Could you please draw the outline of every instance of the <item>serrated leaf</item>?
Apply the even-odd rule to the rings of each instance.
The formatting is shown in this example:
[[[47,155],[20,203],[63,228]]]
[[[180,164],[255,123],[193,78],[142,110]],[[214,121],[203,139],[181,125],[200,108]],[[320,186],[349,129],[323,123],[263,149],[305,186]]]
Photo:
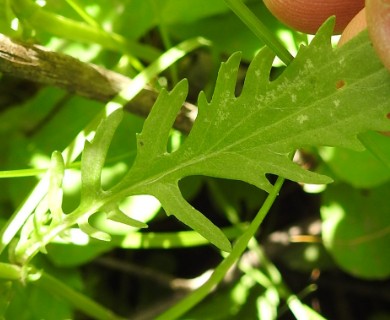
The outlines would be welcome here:
[[[268,77],[274,56],[269,50],[262,50],[250,65],[241,95],[237,98],[234,93],[241,55],[235,54],[221,66],[214,94],[210,103],[202,93],[198,99],[199,114],[185,143],[175,152],[167,154],[166,145],[169,131],[187,92],[187,84],[181,81],[171,93],[163,91],[150,114],[138,139],[138,155],[134,165],[122,182],[112,189],[113,193],[120,192],[127,195],[140,194],[150,194],[159,199],[168,214],[172,214],[223,250],[228,250],[230,245],[227,239],[215,225],[185,201],[178,187],[178,181],[186,176],[203,175],[244,181],[267,191],[272,187],[265,175],[271,173],[296,181],[308,183],[329,183],[331,178],[302,169],[291,161],[289,155],[299,147],[327,145],[363,149],[356,135],[369,130],[389,130],[390,124],[386,116],[390,110],[390,77],[375,55],[365,33],[336,51],[330,45],[333,23],[328,21],[321,29],[308,48],[302,48],[292,63],[278,79],[271,82]]]
[[[188,86],[186,81],[182,81],[170,92],[162,91],[144,126],[142,131],[137,138],[138,145],[137,146],[138,153],[134,165],[122,181],[109,192],[114,194],[125,188],[127,195],[142,194],[149,194],[155,196],[162,204],[168,215],[173,214],[181,221],[198,232],[212,243],[221,249],[227,251],[231,251],[231,245],[224,233],[208,219],[185,201],[181,194],[178,184],[179,179],[164,179],[159,184],[160,176],[165,174],[166,170],[170,170],[171,163],[166,161],[166,157],[170,157],[171,154],[167,153],[167,142],[170,130],[179,110],[183,103],[187,94]],[[146,177],[156,178],[156,181],[152,182],[145,181]],[[136,190],[134,193],[127,188],[130,184]]]
[[[149,226],[148,225],[142,222],[132,218],[128,216],[117,207],[115,207],[108,210],[106,211],[108,212],[107,217],[110,220],[131,226],[135,228],[146,228]]]
[[[85,233],[89,236],[96,239],[104,241],[109,241],[111,240],[111,236],[109,234],[99,230],[91,226],[88,221],[88,217],[84,216],[78,221],[79,228]]]
[[[99,127],[92,143],[87,143],[82,160],[82,208],[92,213],[101,210],[108,212],[123,198],[134,195],[152,195],[158,199],[168,215],[172,214],[222,250],[230,251],[231,245],[222,231],[184,199],[178,185],[179,181],[187,176],[202,175],[243,181],[269,192],[272,186],[265,175],[274,174],[296,181],[308,183],[331,183],[331,178],[305,170],[292,162],[290,154],[298,148],[308,146],[336,146],[363,149],[357,134],[371,130],[390,130],[389,114],[390,106],[390,76],[376,57],[365,33],[351,41],[340,49],[334,50],[330,45],[333,23],[329,21],[321,29],[309,46],[301,49],[298,55],[281,76],[275,81],[269,81],[269,73],[274,56],[268,49],[262,50],[252,62],[248,70],[241,95],[236,98],[235,90],[240,60],[240,54],[235,54],[221,66],[212,100],[208,102],[203,93],[198,98],[199,113],[192,129],[184,144],[176,151],[169,153],[166,148],[171,128],[187,94],[187,81],[181,81],[170,93],[163,90],[137,138],[137,156],[131,169],[119,183],[105,192],[101,189],[100,179],[105,157],[115,130],[122,116],[119,111],[108,117]],[[84,215],[79,227],[92,236],[100,238],[107,237],[90,226]]]
[[[155,195],[160,201],[167,214],[176,216],[179,220],[201,234],[212,243],[213,243],[222,250],[227,252],[231,252],[231,244],[223,232],[212,223],[206,217],[193,207],[186,201],[183,198],[177,183],[163,183],[157,184],[151,190],[153,195]]]
[[[96,131],[96,133],[92,143],[86,141],[82,156],[82,164],[81,168],[82,184],[81,188],[82,198],[83,202],[87,199],[93,198],[102,191],[101,188],[101,174],[109,147],[116,129],[123,118],[123,110],[119,109],[108,116],[108,118],[102,120]]]
[[[153,161],[160,156],[165,154],[167,151],[167,144],[172,125],[187,95],[188,89],[188,83],[184,80],[177,85],[172,92],[168,93],[165,89],[161,92],[156,103],[160,108],[153,108],[147,120],[144,124],[142,132],[137,135],[137,152],[138,150],[136,161],[140,162],[142,165]]]
[[[52,155],[51,162],[49,183],[48,200],[48,205],[51,212],[52,216],[53,223],[57,223],[61,221],[63,212],[62,211],[62,205],[63,195],[62,186],[65,170],[65,166],[63,158],[60,152],[56,151]]]

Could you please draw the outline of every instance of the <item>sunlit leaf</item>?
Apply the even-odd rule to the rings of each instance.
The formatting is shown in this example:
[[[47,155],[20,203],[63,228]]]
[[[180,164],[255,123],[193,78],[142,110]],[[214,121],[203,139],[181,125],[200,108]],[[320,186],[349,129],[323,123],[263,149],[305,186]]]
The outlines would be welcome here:
[[[62,218],[62,199],[63,195],[62,186],[65,170],[64,160],[63,159],[61,153],[56,151],[57,152],[53,152],[52,156],[50,172],[50,177],[48,197],[48,205],[52,215],[53,222],[58,223]]]
[[[229,250],[229,242],[214,224],[192,207],[182,198],[177,182],[188,175],[204,175],[245,181],[267,191],[272,187],[266,176],[271,173],[296,181],[308,183],[328,183],[332,179],[303,169],[290,160],[289,154],[299,147],[327,145],[363,149],[356,135],[369,129],[382,130],[389,129],[390,123],[386,116],[390,108],[389,90],[390,78],[371,49],[365,33],[352,44],[334,51],[329,43],[333,24],[327,23],[309,46],[301,49],[300,54],[277,80],[269,82],[269,72],[274,56],[267,50],[262,50],[250,65],[241,96],[234,95],[240,57],[237,53],[221,66],[214,94],[210,103],[202,93],[198,100],[199,113],[192,130],[184,144],[176,152],[168,153],[166,147],[169,130],[187,94],[187,84],[183,81],[170,93],[162,92],[138,137],[138,155],[132,168],[126,176],[112,191],[131,195],[139,193],[153,195],[158,199],[168,214],[172,214],[223,250]],[[360,60],[368,61],[360,68],[355,67]],[[371,88],[361,94],[363,88]]]
[[[151,195],[158,199],[168,215],[173,215],[222,250],[230,252],[231,244],[222,231],[202,213],[190,205],[182,195],[179,185],[181,179],[191,176],[207,176],[244,181],[268,192],[273,188],[266,175],[273,174],[298,182],[322,184],[332,182],[330,178],[304,169],[293,162],[290,156],[297,148],[311,146],[336,146],[358,150],[364,149],[358,138],[358,134],[371,130],[390,130],[388,115],[390,108],[390,77],[373,52],[366,33],[339,49],[333,49],[330,44],[333,22],[325,24],[309,46],[301,49],[297,57],[275,81],[269,81],[269,73],[274,57],[268,49],[262,50],[255,58],[249,67],[241,94],[237,98],[235,91],[241,55],[235,54],[222,64],[211,101],[207,101],[204,94],[200,94],[198,101],[199,113],[191,131],[184,143],[175,151],[169,152],[167,147],[172,125],[187,95],[188,85],[184,79],[170,92],[162,91],[137,138],[137,154],[131,169],[117,184],[106,190],[101,187],[101,173],[111,141],[122,117],[122,110],[117,110],[102,121],[92,141],[87,143],[82,157],[82,181],[81,204],[69,217],[74,217],[82,230],[93,237],[109,240],[108,234],[102,232],[89,225],[88,218],[96,212],[103,211],[109,214],[124,198],[136,195]],[[358,61],[367,61],[357,68]],[[131,226],[135,221],[126,220]]]
[[[324,244],[340,267],[346,271],[356,276],[365,278],[376,279],[384,279],[390,275],[390,251],[388,250],[390,243],[390,226],[389,203],[390,185],[387,184],[383,186],[369,190],[360,190],[354,189],[346,185],[329,186],[324,194],[324,202],[321,212],[323,220],[323,234]]]
[[[319,153],[323,159],[332,171],[333,174],[341,180],[357,188],[370,188],[379,186],[389,181],[390,179],[390,138],[379,133],[371,132],[364,135],[365,139],[369,138],[371,142],[370,146],[375,146],[375,155],[369,150],[360,151],[359,152],[342,148],[334,148],[324,147],[320,148]]]
[[[82,187],[81,189],[83,201],[97,196],[95,195],[101,192],[101,176],[106,157],[111,141],[116,129],[123,117],[123,112],[114,112],[110,117],[110,121],[102,121],[96,133],[93,143],[86,142],[82,156],[82,166],[81,170],[82,176]]]

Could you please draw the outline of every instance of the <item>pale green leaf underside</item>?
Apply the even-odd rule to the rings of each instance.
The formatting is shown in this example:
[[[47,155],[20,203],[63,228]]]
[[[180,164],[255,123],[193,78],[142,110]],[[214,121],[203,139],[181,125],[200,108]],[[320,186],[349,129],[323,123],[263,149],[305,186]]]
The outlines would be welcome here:
[[[177,182],[186,176],[203,175],[245,181],[267,191],[272,187],[265,174],[274,174],[296,181],[310,183],[329,183],[330,178],[302,169],[291,161],[289,155],[299,147],[327,145],[363,149],[356,135],[369,130],[390,130],[390,122],[387,116],[390,111],[390,76],[380,63],[373,52],[365,33],[341,48],[335,50],[331,48],[330,39],[333,24],[329,21],[321,30],[309,47],[301,49],[297,57],[277,80],[269,82],[269,72],[274,56],[267,50],[262,50],[251,63],[241,95],[237,98],[234,93],[241,55],[235,54],[221,67],[212,101],[208,102],[202,93],[198,99],[199,114],[185,143],[175,152],[167,153],[166,147],[170,129],[187,94],[187,82],[181,81],[172,92],[162,92],[138,137],[138,155],[133,166],[124,179],[110,191],[114,196],[111,201],[134,194],[150,194],[159,199],[168,214],[172,214],[223,250],[230,250],[230,243],[220,230],[204,216],[189,205],[181,195]]]

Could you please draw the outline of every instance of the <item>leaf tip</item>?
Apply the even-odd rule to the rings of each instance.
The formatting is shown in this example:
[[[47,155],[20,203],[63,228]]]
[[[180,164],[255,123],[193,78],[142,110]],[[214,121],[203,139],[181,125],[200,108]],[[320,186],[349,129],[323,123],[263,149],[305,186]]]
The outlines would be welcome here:
[[[321,25],[316,34],[314,39],[319,38],[323,40],[324,39],[328,39],[330,45],[330,39],[333,34],[333,33],[335,26],[336,18],[335,16],[331,16]]]
[[[220,249],[225,252],[230,253],[232,252],[232,246],[230,242],[230,241],[227,240],[226,243],[225,243],[221,246],[219,246],[219,250]]]
[[[187,96],[189,88],[189,84],[187,79],[185,78],[184,78],[176,84],[174,88],[169,92],[168,93],[169,96],[175,96],[179,98],[184,102]]]

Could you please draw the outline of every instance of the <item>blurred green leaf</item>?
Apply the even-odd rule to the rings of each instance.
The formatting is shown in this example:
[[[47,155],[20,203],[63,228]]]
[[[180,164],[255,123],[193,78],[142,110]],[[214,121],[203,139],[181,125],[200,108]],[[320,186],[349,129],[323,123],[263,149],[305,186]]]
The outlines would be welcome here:
[[[279,305],[280,300],[279,295],[277,291],[274,287],[270,287],[265,290],[263,294],[258,297],[256,303],[257,305],[258,319],[267,320],[272,320],[277,318],[277,309]]]
[[[390,184],[367,190],[360,190],[352,188],[347,185],[342,184],[328,186],[323,195],[323,205],[321,209],[321,213],[323,221],[323,234],[324,244],[340,267],[346,271],[358,277],[373,279],[383,279],[390,276],[390,250],[388,250],[390,243],[390,225],[389,204]]]
[[[274,258],[280,261],[290,269],[295,270],[302,272],[310,272],[314,269],[317,268],[321,270],[327,270],[334,267],[334,263],[331,257],[327,251],[322,244],[318,243],[291,243],[286,249],[278,253],[277,257]]]
[[[91,261],[100,255],[114,248],[115,245],[109,242],[98,241],[96,240],[92,240],[85,244],[58,243],[52,243],[47,246],[48,258],[55,266],[62,267],[75,267],[83,265]]]
[[[356,151],[340,148],[334,148],[322,147],[319,151],[322,158],[330,168],[333,174],[343,181],[351,185],[356,188],[369,188],[376,187],[390,180],[390,168],[382,160],[377,158],[370,150],[366,150],[358,152]],[[384,151],[387,150],[390,164],[390,138],[371,131],[370,136],[372,143],[376,148]]]
[[[242,56],[245,61],[251,61],[255,55],[264,45],[231,11],[226,12],[221,12],[216,15],[204,18],[194,21],[185,21],[180,24],[174,24],[168,28],[173,37],[182,40],[196,35],[200,35],[212,41],[214,49],[225,54],[231,54],[238,51],[242,52]],[[304,35],[287,28],[271,15],[261,1],[257,1],[250,6],[251,11],[255,13],[264,24],[266,24],[268,29],[275,34],[275,37],[280,38],[290,52],[296,53],[300,44],[306,40]]]
[[[264,191],[260,190],[252,185],[250,185],[241,181],[237,181],[222,179],[210,179],[206,181],[213,200],[213,204],[223,212],[227,214],[226,210],[233,208],[236,214],[241,214],[242,219],[248,218],[243,215],[243,213],[250,214],[256,211],[261,205],[265,199],[266,195]]]
[[[205,17],[228,11],[228,9],[223,0],[216,0],[212,1],[204,0],[189,0],[185,1],[177,0],[154,0],[148,1],[139,0],[135,1],[128,1],[126,2],[121,21],[122,24],[120,29],[122,33],[134,39],[139,37],[159,24],[169,25],[186,22],[186,23],[195,21]]]
[[[25,284],[14,282],[14,290],[11,302],[5,313],[5,319],[31,320],[54,319],[73,319],[73,308],[66,302],[53,295],[46,290],[37,287],[32,284]],[[72,270],[63,270],[55,274],[70,286],[81,286],[81,279],[79,273]]]
[[[5,319],[4,316],[9,305],[12,300],[14,293],[13,282],[8,280],[0,280],[0,319]]]

